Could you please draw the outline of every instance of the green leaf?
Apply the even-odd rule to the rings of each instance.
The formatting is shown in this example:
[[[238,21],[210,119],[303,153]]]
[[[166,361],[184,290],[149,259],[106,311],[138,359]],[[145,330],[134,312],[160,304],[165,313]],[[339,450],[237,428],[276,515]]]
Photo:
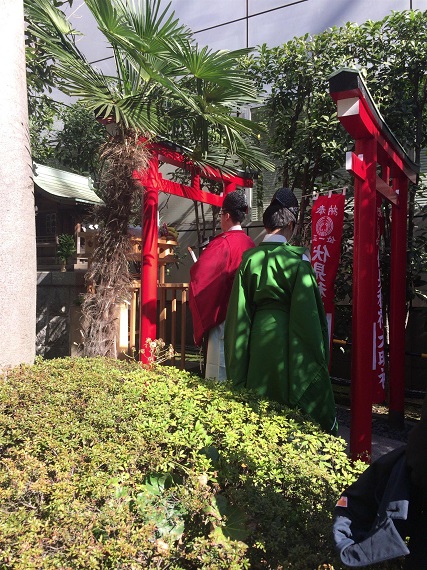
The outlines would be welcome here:
[[[145,478],[143,486],[144,488],[149,494],[157,496],[162,494],[166,490],[170,488],[173,484],[173,477],[169,474],[160,474],[158,475],[149,475]]]
[[[217,540],[221,540],[224,537],[231,540],[240,541],[246,540],[249,535],[249,531],[246,525],[247,521],[247,517],[242,509],[229,503],[224,495],[219,494],[215,496],[216,508],[225,522],[219,526],[215,527],[214,534]]]
[[[206,446],[200,450],[200,453],[204,455],[210,459],[212,463],[213,466],[217,466],[219,462],[220,458],[220,454],[217,448],[213,446]]]

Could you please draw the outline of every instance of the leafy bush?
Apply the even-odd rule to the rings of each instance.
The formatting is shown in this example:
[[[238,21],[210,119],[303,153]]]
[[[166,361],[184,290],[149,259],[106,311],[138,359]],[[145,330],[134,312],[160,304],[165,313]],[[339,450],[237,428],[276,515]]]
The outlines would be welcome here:
[[[76,253],[76,248],[74,238],[71,234],[62,234],[58,236],[57,256],[65,263],[66,263],[69,257]]]
[[[323,433],[297,412],[257,399],[248,393],[234,393],[229,386],[208,382],[169,366],[148,371],[135,364],[98,358],[51,360],[17,368],[5,375],[0,384],[0,442],[2,459],[0,473],[0,569],[138,569],[142,568],[201,569],[287,568],[309,570],[326,563],[340,569],[331,540],[331,513],[339,493],[367,466],[348,462],[343,441]]]

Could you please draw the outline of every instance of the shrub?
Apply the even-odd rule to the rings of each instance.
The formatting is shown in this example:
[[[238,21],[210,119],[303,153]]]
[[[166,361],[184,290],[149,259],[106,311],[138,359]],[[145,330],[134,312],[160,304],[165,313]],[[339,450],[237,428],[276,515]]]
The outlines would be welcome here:
[[[58,238],[57,254],[60,259],[65,263],[67,263],[68,258],[72,256],[76,251],[75,241],[73,236],[69,234],[61,234]]]
[[[256,398],[249,393],[234,393],[228,385],[209,382],[171,367],[158,367],[150,371],[131,363],[98,358],[41,361],[32,366],[21,366],[6,374],[0,384],[1,463],[0,478],[0,569],[134,569],[147,568],[194,569],[287,568],[309,570],[326,563],[340,569],[331,540],[331,513],[339,493],[367,466],[348,462],[343,441],[323,433],[299,413]]]

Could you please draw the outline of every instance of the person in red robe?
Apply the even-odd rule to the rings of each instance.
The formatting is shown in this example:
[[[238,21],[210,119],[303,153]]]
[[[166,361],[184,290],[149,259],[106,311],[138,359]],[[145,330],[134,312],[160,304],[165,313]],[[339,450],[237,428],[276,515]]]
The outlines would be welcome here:
[[[234,278],[241,261],[243,252],[255,246],[254,241],[241,229],[241,223],[245,218],[248,208],[245,194],[238,191],[228,193],[224,199],[221,211],[221,228],[223,232],[214,238],[200,255],[199,259],[192,267],[190,271],[189,306],[192,314],[195,344],[199,346],[203,346],[203,341],[207,339],[207,348],[205,372],[205,378],[211,377],[221,381],[226,379],[226,375],[224,355],[224,323]]]

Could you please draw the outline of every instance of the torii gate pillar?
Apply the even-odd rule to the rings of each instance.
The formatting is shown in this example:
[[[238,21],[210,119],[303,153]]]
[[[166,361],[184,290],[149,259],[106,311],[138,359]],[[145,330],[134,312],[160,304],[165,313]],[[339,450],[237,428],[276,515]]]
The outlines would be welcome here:
[[[370,461],[371,452],[373,387],[378,380],[375,365],[375,324],[378,317],[377,302],[377,222],[376,201],[377,191],[392,203],[392,240],[390,286],[390,400],[389,405],[390,419],[403,421],[404,412],[405,360],[406,260],[406,249],[407,235],[406,226],[408,181],[415,182],[419,167],[406,154],[381,117],[358,71],[345,69],[336,72],[329,78],[331,95],[337,104],[338,118],[355,142],[355,153],[347,153],[346,167],[355,177],[353,288],[351,410],[350,452],[354,459],[359,458]]]
[[[155,340],[157,336],[156,328],[157,318],[157,282],[158,260],[158,190],[157,186],[158,168],[158,156],[154,153],[149,163],[145,184],[145,189],[143,201],[142,224],[141,292],[140,301],[140,336],[143,335],[145,343],[140,345],[140,349],[144,351],[149,349],[145,345],[147,339]],[[141,356],[142,361],[148,362],[146,353],[142,353]]]
[[[375,309],[376,293],[377,259],[375,243],[376,239],[376,192],[375,188],[376,168],[376,144],[374,139],[363,139],[356,142],[356,152],[358,156],[363,155],[363,161],[366,167],[366,175],[363,180],[355,177],[354,227],[353,280],[353,297],[352,344],[354,348],[352,355],[351,397],[352,419],[350,437],[350,445],[351,453],[371,455],[371,435],[372,399],[369,390],[373,384],[372,355],[373,338],[369,333],[373,328],[373,323],[377,317]]]

